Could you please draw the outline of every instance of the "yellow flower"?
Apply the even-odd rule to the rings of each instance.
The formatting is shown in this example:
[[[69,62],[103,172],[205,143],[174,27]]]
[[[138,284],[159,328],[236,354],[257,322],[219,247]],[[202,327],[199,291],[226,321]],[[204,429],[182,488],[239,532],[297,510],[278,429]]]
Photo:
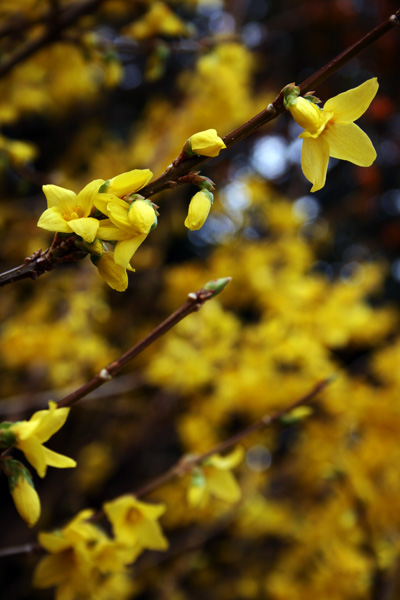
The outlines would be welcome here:
[[[239,464],[243,458],[244,452],[242,447],[238,447],[229,454],[225,456],[214,454],[205,461],[202,466],[194,470],[187,496],[188,502],[190,506],[195,507],[207,505],[210,495],[227,502],[232,503],[237,502],[241,496],[241,490],[236,480],[230,470]]]
[[[369,138],[354,122],[366,111],[376,94],[378,89],[377,78],[372,78],[355,88],[329,99],[322,110],[312,102],[302,97],[293,97],[289,98],[286,106],[297,123],[306,130],[299,137],[303,139],[301,162],[303,172],[305,176],[313,185],[311,191],[315,192],[323,187],[325,183],[329,157],[346,160],[360,166],[370,166],[376,158],[376,152]]]
[[[115,538],[122,543],[130,545],[135,544],[141,549],[164,550],[168,547],[168,543],[162,532],[161,528],[157,520],[165,511],[165,505],[161,504],[150,504],[139,501],[133,495],[125,495],[114,500],[104,504],[104,510],[112,525]]]
[[[3,471],[8,478],[10,492],[16,508],[22,519],[26,521],[29,527],[34,526],[40,517],[41,509],[40,500],[33,483],[29,472],[18,460],[8,459],[4,461]]]
[[[115,263],[113,252],[105,252],[96,263],[99,274],[111,288],[121,292],[126,290],[128,286],[128,278],[126,269]],[[134,271],[128,263],[127,269]]]
[[[109,214],[109,219],[101,221],[98,232],[98,237],[104,240],[117,241],[113,256],[115,264],[125,269],[129,267],[129,263],[139,246],[146,238],[152,227],[156,222],[156,215],[154,209],[148,200],[136,200],[131,205],[115,197],[109,200],[104,208],[104,200],[100,199],[102,206],[101,210],[105,210],[105,214]]]
[[[103,180],[95,180],[86,185],[77,196],[74,192],[52,184],[43,186],[43,191],[47,199],[48,208],[44,211],[39,220],[37,226],[52,232],[69,233],[75,233],[81,237],[87,242],[91,243],[95,239],[99,223],[97,219],[89,216],[93,206],[93,201],[98,192],[99,187],[104,183]]]
[[[70,408],[57,408],[56,403],[49,401],[49,410],[42,410],[33,414],[29,421],[23,421],[12,424],[9,429],[17,437],[17,443],[14,445],[23,452],[26,458],[36,470],[40,477],[44,477],[48,466],[60,468],[70,468],[76,466],[76,462],[72,459],[45,448],[43,445],[50,437],[62,427],[67,419]]]
[[[226,146],[222,139],[219,137],[215,129],[209,129],[192,135],[189,139],[189,149],[195,154],[204,156],[213,157],[218,156],[221,150],[226,148]]]
[[[201,190],[193,196],[190,202],[187,216],[184,223],[187,228],[191,230],[199,230],[205,222],[209,214],[213,201],[213,197],[212,193],[206,190]]]

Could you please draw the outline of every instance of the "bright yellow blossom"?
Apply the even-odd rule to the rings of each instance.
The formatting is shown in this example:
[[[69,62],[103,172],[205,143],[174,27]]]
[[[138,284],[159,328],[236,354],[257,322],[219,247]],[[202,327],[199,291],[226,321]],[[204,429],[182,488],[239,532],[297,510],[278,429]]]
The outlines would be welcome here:
[[[23,421],[12,424],[9,429],[16,437],[17,441],[14,445],[24,453],[26,458],[36,470],[40,477],[44,477],[48,466],[60,468],[70,468],[76,466],[76,462],[70,458],[45,448],[42,444],[45,442],[65,424],[70,408],[65,407],[57,408],[57,403],[49,401],[49,409],[35,412],[32,416],[29,421]]]
[[[295,120],[305,131],[299,136],[303,141],[301,161],[302,169],[305,176],[313,185],[311,191],[315,192],[324,186],[330,157],[346,160],[360,166],[369,167],[376,159],[376,152],[369,138],[354,122],[366,111],[376,94],[378,89],[377,78],[372,78],[355,88],[329,99],[322,110],[311,101],[303,97],[290,96],[285,104]]]
[[[125,495],[104,504],[104,510],[112,525],[115,538],[123,544],[134,545],[142,549],[161,550],[165,550],[168,546],[168,542],[164,536],[160,526],[157,521],[165,511],[166,507],[162,504],[150,504],[139,501],[133,495]]]
[[[194,154],[211,157],[215,157],[218,156],[221,150],[226,148],[226,146],[222,139],[219,137],[215,129],[209,129],[204,131],[196,133],[189,138],[189,143],[190,149]]]
[[[47,199],[48,208],[43,213],[38,222],[37,226],[49,231],[63,233],[75,233],[81,237],[87,242],[91,243],[95,239],[99,223],[97,219],[89,216],[93,206],[93,201],[98,192],[99,187],[104,183],[103,180],[94,180],[87,185],[80,191],[78,195],[72,191],[52,184],[43,186],[43,191]]]
[[[42,558],[35,570],[34,577],[34,587],[41,588],[56,586],[57,590],[56,597],[71,600],[78,598],[90,600],[94,598],[99,600],[113,598],[117,600],[130,597],[131,587],[125,566],[135,560],[137,553],[136,549],[129,548],[111,539],[99,528],[87,521],[94,515],[92,510],[83,510],[73,520],[62,529],[52,532],[39,534],[39,543],[50,554]],[[113,582],[111,588],[115,588],[113,595],[103,587]]]
[[[213,197],[212,193],[206,190],[201,190],[193,196],[190,202],[187,216],[184,223],[187,228],[191,230],[197,230],[201,228],[205,222],[209,214],[213,201]]]
[[[155,212],[149,201],[143,200],[137,200],[130,205],[122,200],[115,199],[107,202],[104,209],[104,200],[100,199],[101,207],[110,218],[100,222],[98,235],[102,240],[117,241],[113,256],[115,264],[125,269],[129,267],[129,263],[139,246],[146,238],[152,227],[156,222],[156,217]]]
[[[208,458],[201,467],[196,468],[193,473],[189,489],[187,495],[188,502],[190,506],[194,507],[206,505],[211,495],[230,503],[235,503],[241,498],[241,490],[236,480],[230,470],[239,464],[242,460],[244,455],[244,451],[242,447],[238,447],[226,456],[215,454]]]

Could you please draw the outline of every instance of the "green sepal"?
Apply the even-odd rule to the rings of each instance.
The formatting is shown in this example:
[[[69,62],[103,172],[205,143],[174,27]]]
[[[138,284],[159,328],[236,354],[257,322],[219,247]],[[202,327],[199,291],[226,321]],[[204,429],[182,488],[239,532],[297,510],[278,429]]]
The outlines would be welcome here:
[[[14,446],[18,443],[18,439],[16,435],[9,429],[17,423],[13,422],[4,422],[0,424],[0,448],[8,448]]]
[[[98,191],[98,193],[106,193],[108,188],[110,184],[110,180],[106,180],[100,187]]]
[[[210,191],[206,189],[205,189],[200,190],[206,195],[211,204],[212,205],[214,201],[214,197],[212,193]]]
[[[197,468],[192,473],[191,480],[191,484],[193,487],[197,487],[204,488],[206,484],[206,478],[204,475],[203,471]]]
[[[292,83],[288,85],[283,89],[283,94],[284,98],[283,103],[285,108],[288,109],[294,104],[296,103],[297,98],[300,94],[300,88],[293,83]]]
[[[4,461],[2,469],[4,473],[7,477],[9,486],[10,493],[12,493],[17,485],[20,478],[24,477],[31,486],[31,487],[35,488],[33,482],[32,477],[29,471],[22,463],[17,460],[13,459],[8,459]]]

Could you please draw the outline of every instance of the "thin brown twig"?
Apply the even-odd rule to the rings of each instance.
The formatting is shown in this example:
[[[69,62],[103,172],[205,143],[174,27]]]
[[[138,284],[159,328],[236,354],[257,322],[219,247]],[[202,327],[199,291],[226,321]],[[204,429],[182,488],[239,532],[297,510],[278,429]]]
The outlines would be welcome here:
[[[181,476],[190,471],[196,466],[201,464],[212,455],[221,453],[231,448],[248,436],[253,433],[269,426],[294,409],[309,402],[332,382],[334,378],[330,377],[319,382],[306,394],[302,396],[289,405],[271,414],[267,414],[249,426],[230,437],[203,454],[197,455],[190,455],[184,456],[179,460],[169,469],[164,473],[151,481],[132,493],[136,497],[140,497],[146,495],[167,482],[176,477]]]
[[[166,319],[144,338],[116,360],[110,363],[89,381],[58,402],[58,407],[70,406],[107,382],[120,372],[125,365],[184,318],[190,314],[199,310],[205,302],[216,296],[229,282],[232,278],[226,277],[207,284],[195,293],[189,293],[186,302],[181,305],[175,312]]]

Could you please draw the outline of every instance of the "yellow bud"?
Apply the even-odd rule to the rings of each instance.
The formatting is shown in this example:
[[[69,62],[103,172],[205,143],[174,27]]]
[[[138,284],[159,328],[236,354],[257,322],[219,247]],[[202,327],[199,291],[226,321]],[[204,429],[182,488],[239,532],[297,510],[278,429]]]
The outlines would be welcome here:
[[[289,106],[289,110],[292,116],[299,125],[307,131],[311,133],[316,133],[322,124],[322,111],[313,103],[300,96],[299,96],[293,104]]]
[[[188,214],[184,224],[189,230],[199,230],[205,222],[210,211],[213,200],[213,196],[210,192],[203,190],[196,193],[191,200],[188,211]]]
[[[206,156],[211,157],[215,157],[219,155],[220,151],[226,147],[226,146],[222,139],[217,135],[217,131],[214,129],[209,129],[195,134],[189,138],[190,145],[192,152],[198,155]]]
[[[29,527],[34,526],[38,520],[41,512],[40,499],[33,485],[29,482],[27,478],[21,475],[18,479],[16,484],[12,490],[11,493],[15,506],[22,519],[26,521]]]
[[[131,204],[128,214],[128,218],[133,227],[137,230],[138,234],[148,234],[155,220],[155,212],[152,206],[148,201],[141,200],[137,200]]]

